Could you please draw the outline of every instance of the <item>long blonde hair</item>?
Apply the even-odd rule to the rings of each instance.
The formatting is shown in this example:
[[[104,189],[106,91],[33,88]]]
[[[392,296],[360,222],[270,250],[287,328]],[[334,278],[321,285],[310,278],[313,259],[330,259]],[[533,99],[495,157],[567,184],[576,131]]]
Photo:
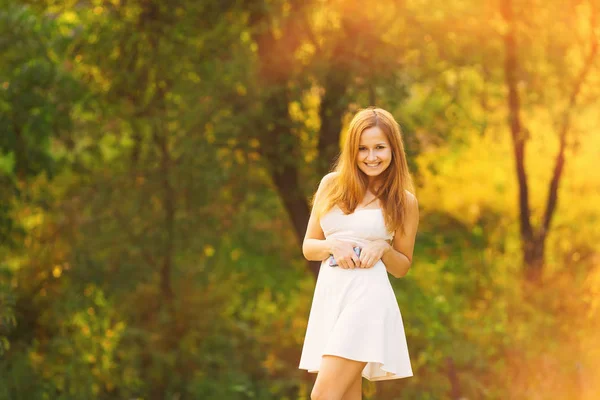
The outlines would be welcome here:
[[[336,205],[346,214],[352,213],[364,197],[368,188],[368,176],[359,169],[356,161],[362,132],[377,125],[386,136],[392,151],[392,160],[389,166],[380,176],[381,184],[374,196],[380,200],[386,225],[389,231],[394,232],[399,228],[404,232],[405,213],[407,201],[406,190],[414,192],[413,181],[408,168],[400,126],[389,112],[381,108],[369,107],[357,112],[350,123],[346,140],[333,169],[334,173],[321,190],[317,204],[313,204],[317,216],[323,215]]]

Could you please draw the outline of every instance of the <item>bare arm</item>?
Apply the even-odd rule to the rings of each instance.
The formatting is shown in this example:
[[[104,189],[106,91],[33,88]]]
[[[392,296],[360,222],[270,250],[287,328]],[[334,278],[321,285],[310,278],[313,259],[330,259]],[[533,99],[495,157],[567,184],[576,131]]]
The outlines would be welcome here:
[[[411,267],[416,235],[419,222],[419,215],[418,202],[415,196],[407,191],[407,217],[405,223],[405,231],[403,235],[399,229],[396,231],[392,245],[388,247],[383,256],[382,260],[385,265],[388,272],[396,278],[400,278],[405,276]]]
[[[360,262],[352,249],[354,244],[333,239],[326,239],[319,222],[319,218],[315,215],[314,206],[309,219],[303,243],[302,250],[304,257],[310,261],[321,261],[326,259],[332,254],[336,255],[336,260],[341,268],[353,268]],[[321,198],[324,189],[335,175],[335,173],[329,173],[322,179],[315,196],[314,204],[318,204]]]
[[[305,258],[310,261],[321,261],[327,259],[331,253],[331,243],[326,240],[317,216],[316,217],[314,208],[313,206],[309,219],[302,247],[302,251]],[[321,181],[315,195],[314,204],[317,204],[321,197],[324,189],[327,184],[329,184],[334,175],[335,174],[332,173],[325,175]]]

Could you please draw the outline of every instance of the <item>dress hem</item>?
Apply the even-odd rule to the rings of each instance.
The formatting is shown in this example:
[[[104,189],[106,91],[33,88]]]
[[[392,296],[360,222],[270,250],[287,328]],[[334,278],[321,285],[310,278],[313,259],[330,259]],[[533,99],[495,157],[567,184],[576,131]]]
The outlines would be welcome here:
[[[378,376],[374,377],[370,377],[366,375],[361,372],[362,377],[370,381],[378,381],[400,379],[412,377],[415,375],[412,372],[409,374],[402,375],[388,369],[384,368],[385,364],[384,362],[373,360],[362,360],[350,358],[342,355],[330,353],[326,353],[321,356],[328,355],[335,356],[351,360],[356,361],[371,363],[378,363],[380,364],[379,368],[389,374],[394,374],[392,375]],[[305,370],[309,373],[318,373],[320,368],[314,368],[299,366],[299,369]]]

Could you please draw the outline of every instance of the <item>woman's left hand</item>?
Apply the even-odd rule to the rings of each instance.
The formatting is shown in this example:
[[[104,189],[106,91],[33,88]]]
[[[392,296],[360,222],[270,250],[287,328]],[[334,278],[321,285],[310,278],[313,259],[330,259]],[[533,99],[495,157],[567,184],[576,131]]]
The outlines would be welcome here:
[[[371,242],[362,248],[359,259],[360,259],[360,268],[371,268],[382,258],[385,253],[391,249],[391,245],[384,240],[379,239]]]

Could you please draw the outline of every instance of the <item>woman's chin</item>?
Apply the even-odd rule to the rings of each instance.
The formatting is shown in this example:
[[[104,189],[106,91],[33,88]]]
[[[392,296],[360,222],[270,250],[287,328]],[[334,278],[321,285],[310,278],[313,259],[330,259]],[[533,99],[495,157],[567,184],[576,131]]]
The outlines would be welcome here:
[[[380,170],[371,171],[367,170],[362,170],[367,176],[371,177],[375,177],[381,174],[382,171]]]

